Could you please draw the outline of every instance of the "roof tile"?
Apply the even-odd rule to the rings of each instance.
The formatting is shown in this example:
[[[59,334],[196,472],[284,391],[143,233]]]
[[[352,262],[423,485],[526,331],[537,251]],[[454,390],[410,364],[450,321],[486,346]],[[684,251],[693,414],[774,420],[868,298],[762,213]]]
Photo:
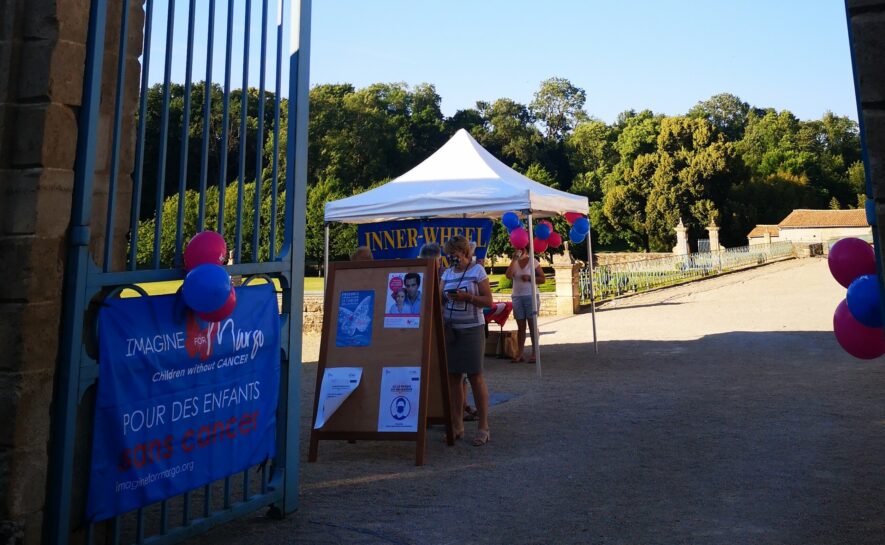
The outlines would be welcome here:
[[[778,225],[779,229],[790,228],[827,227],[864,227],[868,226],[864,209],[837,210],[820,210],[798,209],[793,211],[783,220]]]

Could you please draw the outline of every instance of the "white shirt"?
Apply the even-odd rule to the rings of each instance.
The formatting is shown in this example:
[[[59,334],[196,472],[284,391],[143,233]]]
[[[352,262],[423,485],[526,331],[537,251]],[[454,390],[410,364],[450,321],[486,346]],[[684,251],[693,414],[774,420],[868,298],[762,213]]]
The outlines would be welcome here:
[[[465,292],[475,296],[480,295],[479,288],[479,283],[488,278],[483,266],[473,263],[463,272],[449,268],[444,271],[441,280],[443,287],[444,304],[443,313],[444,320],[456,329],[467,328],[484,325],[485,323],[482,309],[466,301],[453,301],[446,296],[447,292],[454,291]]]
[[[518,260],[514,269],[512,281],[512,296],[527,296],[532,295],[531,281],[526,281],[522,280],[522,275],[531,275],[532,268],[536,268],[541,265],[540,264],[537,259],[527,260],[525,267],[520,267]],[[538,293],[537,287],[535,287],[535,293]],[[531,266],[533,262],[534,267]]]

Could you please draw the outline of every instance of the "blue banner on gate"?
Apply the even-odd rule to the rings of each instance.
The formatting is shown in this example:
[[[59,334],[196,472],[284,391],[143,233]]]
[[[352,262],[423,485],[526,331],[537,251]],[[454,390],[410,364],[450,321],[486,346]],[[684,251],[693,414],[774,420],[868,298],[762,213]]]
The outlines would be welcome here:
[[[468,240],[477,242],[476,255],[477,259],[484,259],[492,233],[493,223],[491,219],[475,219],[447,218],[444,219],[410,220],[363,224],[358,225],[358,246],[369,246],[375,259],[399,259],[418,258],[421,247],[426,243],[435,242],[443,246],[448,239],[457,235],[464,235]]]
[[[87,514],[88,520],[99,521],[174,496],[263,462],[274,456],[280,365],[280,327],[276,293],[272,284],[236,288],[237,303],[233,314],[223,322],[207,323],[196,318],[177,295],[106,300],[99,314],[99,378],[95,413],[92,458]]]

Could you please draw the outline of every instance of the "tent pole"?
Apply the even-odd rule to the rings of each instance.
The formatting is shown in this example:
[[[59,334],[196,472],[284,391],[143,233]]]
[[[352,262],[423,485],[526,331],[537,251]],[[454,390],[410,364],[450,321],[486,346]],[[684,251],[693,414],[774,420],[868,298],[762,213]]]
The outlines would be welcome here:
[[[595,300],[593,288],[593,269],[592,246],[592,235],[591,231],[588,231],[587,236],[587,247],[589,279],[589,286],[591,303],[592,325],[593,335],[594,351],[598,356],[598,346],[596,325],[595,304]]]
[[[530,210],[528,214],[529,246],[529,263],[531,267],[531,297],[533,316],[529,318],[529,323],[534,319],[534,326],[531,333],[535,355],[536,370],[538,377],[542,377],[541,356],[541,352],[539,342],[539,324],[538,319],[539,311],[537,298],[535,297],[536,285],[536,277],[534,263],[535,258],[534,251],[533,216]]]
[[[329,257],[329,241],[330,229],[329,224],[327,221],[324,225],[324,254],[323,277],[323,292],[325,296],[328,273]]]

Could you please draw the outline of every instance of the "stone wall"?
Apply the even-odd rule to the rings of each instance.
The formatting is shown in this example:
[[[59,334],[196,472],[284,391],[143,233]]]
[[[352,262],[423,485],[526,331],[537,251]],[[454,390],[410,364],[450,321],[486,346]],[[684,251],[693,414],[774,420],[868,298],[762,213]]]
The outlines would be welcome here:
[[[617,252],[607,252],[603,253],[598,253],[594,254],[595,261],[593,266],[599,266],[637,261],[641,261],[658,258],[668,258],[673,256],[672,252],[660,253]]]
[[[873,227],[877,232],[880,243],[885,240],[885,175],[885,0],[846,0],[849,22],[849,28],[853,44],[852,56],[854,64],[855,88],[860,105],[860,114],[862,130],[861,137],[867,149],[868,157],[866,172],[872,184],[872,197],[875,207],[874,214],[878,220]],[[879,270],[881,280],[885,271]]]
[[[0,543],[41,543],[50,433],[50,411],[57,358],[67,234],[71,211],[78,127],[77,117],[81,104],[90,0],[0,0],[0,274],[5,280],[0,286],[0,412],[4,417],[0,440]],[[109,82],[103,85],[100,130],[103,137],[97,145],[95,194],[106,196],[117,45],[109,43],[104,68]],[[143,12],[140,2],[132,2],[128,48],[129,79],[138,82]],[[134,105],[137,100],[137,84],[124,109],[124,136],[120,172],[131,172],[134,143]],[[117,216],[115,261],[122,264],[130,185],[125,178],[118,196],[122,205]],[[104,199],[99,198],[93,208],[93,249],[102,245],[105,208]],[[108,36],[119,36],[120,1],[110,0]]]

